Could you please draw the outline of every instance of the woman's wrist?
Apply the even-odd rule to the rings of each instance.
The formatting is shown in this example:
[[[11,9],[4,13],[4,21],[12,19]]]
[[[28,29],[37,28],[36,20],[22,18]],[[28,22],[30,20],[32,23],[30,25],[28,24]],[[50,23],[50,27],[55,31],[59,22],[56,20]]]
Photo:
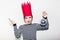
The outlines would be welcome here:
[[[12,25],[15,26],[16,26],[16,22],[15,24]]]

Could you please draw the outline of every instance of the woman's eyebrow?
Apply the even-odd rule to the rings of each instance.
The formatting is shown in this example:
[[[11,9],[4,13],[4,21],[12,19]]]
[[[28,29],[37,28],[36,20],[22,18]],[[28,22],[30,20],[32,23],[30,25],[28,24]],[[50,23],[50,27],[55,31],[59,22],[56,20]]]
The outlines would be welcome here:
[[[29,18],[31,18],[30,16]]]

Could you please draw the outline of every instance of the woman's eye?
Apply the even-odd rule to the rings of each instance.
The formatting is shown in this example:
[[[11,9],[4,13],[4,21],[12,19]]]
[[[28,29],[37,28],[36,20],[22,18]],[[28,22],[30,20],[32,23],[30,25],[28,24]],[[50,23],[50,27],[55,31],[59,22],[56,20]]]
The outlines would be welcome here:
[[[25,19],[27,19],[26,17]]]

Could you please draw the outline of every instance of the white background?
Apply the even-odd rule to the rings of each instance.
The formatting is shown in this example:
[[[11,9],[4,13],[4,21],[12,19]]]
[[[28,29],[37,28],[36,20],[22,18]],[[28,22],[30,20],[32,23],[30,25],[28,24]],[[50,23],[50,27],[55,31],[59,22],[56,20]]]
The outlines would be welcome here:
[[[48,14],[49,26],[49,30],[45,31],[37,31],[37,40],[60,40],[60,29],[59,31],[60,27],[60,0],[0,0],[0,40],[15,40],[15,38],[13,28],[9,23],[8,17],[9,18],[10,18],[16,22],[17,24],[17,26],[24,24],[24,22],[21,8],[21,3],[29,1],[31,2],[32,9],[32,13],[34,18],[33,23],[39,23],[42,17],[41,18],[42,14],[41,16],[42,12],[42,11],[46,10]],[[22,36],[21,39],[22,40]]]

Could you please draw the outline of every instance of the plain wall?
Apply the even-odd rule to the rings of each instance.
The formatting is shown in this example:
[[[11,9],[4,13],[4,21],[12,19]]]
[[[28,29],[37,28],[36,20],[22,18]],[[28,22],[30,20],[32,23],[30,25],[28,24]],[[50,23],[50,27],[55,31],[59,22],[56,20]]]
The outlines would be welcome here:
[[[8,18],[10,18],[16,22],[17,26],[24,24],[23,15],[22,14],[21,3],[29,1],[31,2],[32,12],[34,18],[33,19],[33,23],[40,23],[40,21],[42,17],[42,13],[45,9],[48,14],[49,26],[49,30],[45,31],[37,31],[37,35],[36,33],[37,37],[37,40],[60,40],[60,29],[59,31],[60,27],[60,0],[0,0],[0,40],[15,40],[15,38],[14,34],[13,27],[14,26],[10,25]],[[22,40],[22,36],[21,39]]]

